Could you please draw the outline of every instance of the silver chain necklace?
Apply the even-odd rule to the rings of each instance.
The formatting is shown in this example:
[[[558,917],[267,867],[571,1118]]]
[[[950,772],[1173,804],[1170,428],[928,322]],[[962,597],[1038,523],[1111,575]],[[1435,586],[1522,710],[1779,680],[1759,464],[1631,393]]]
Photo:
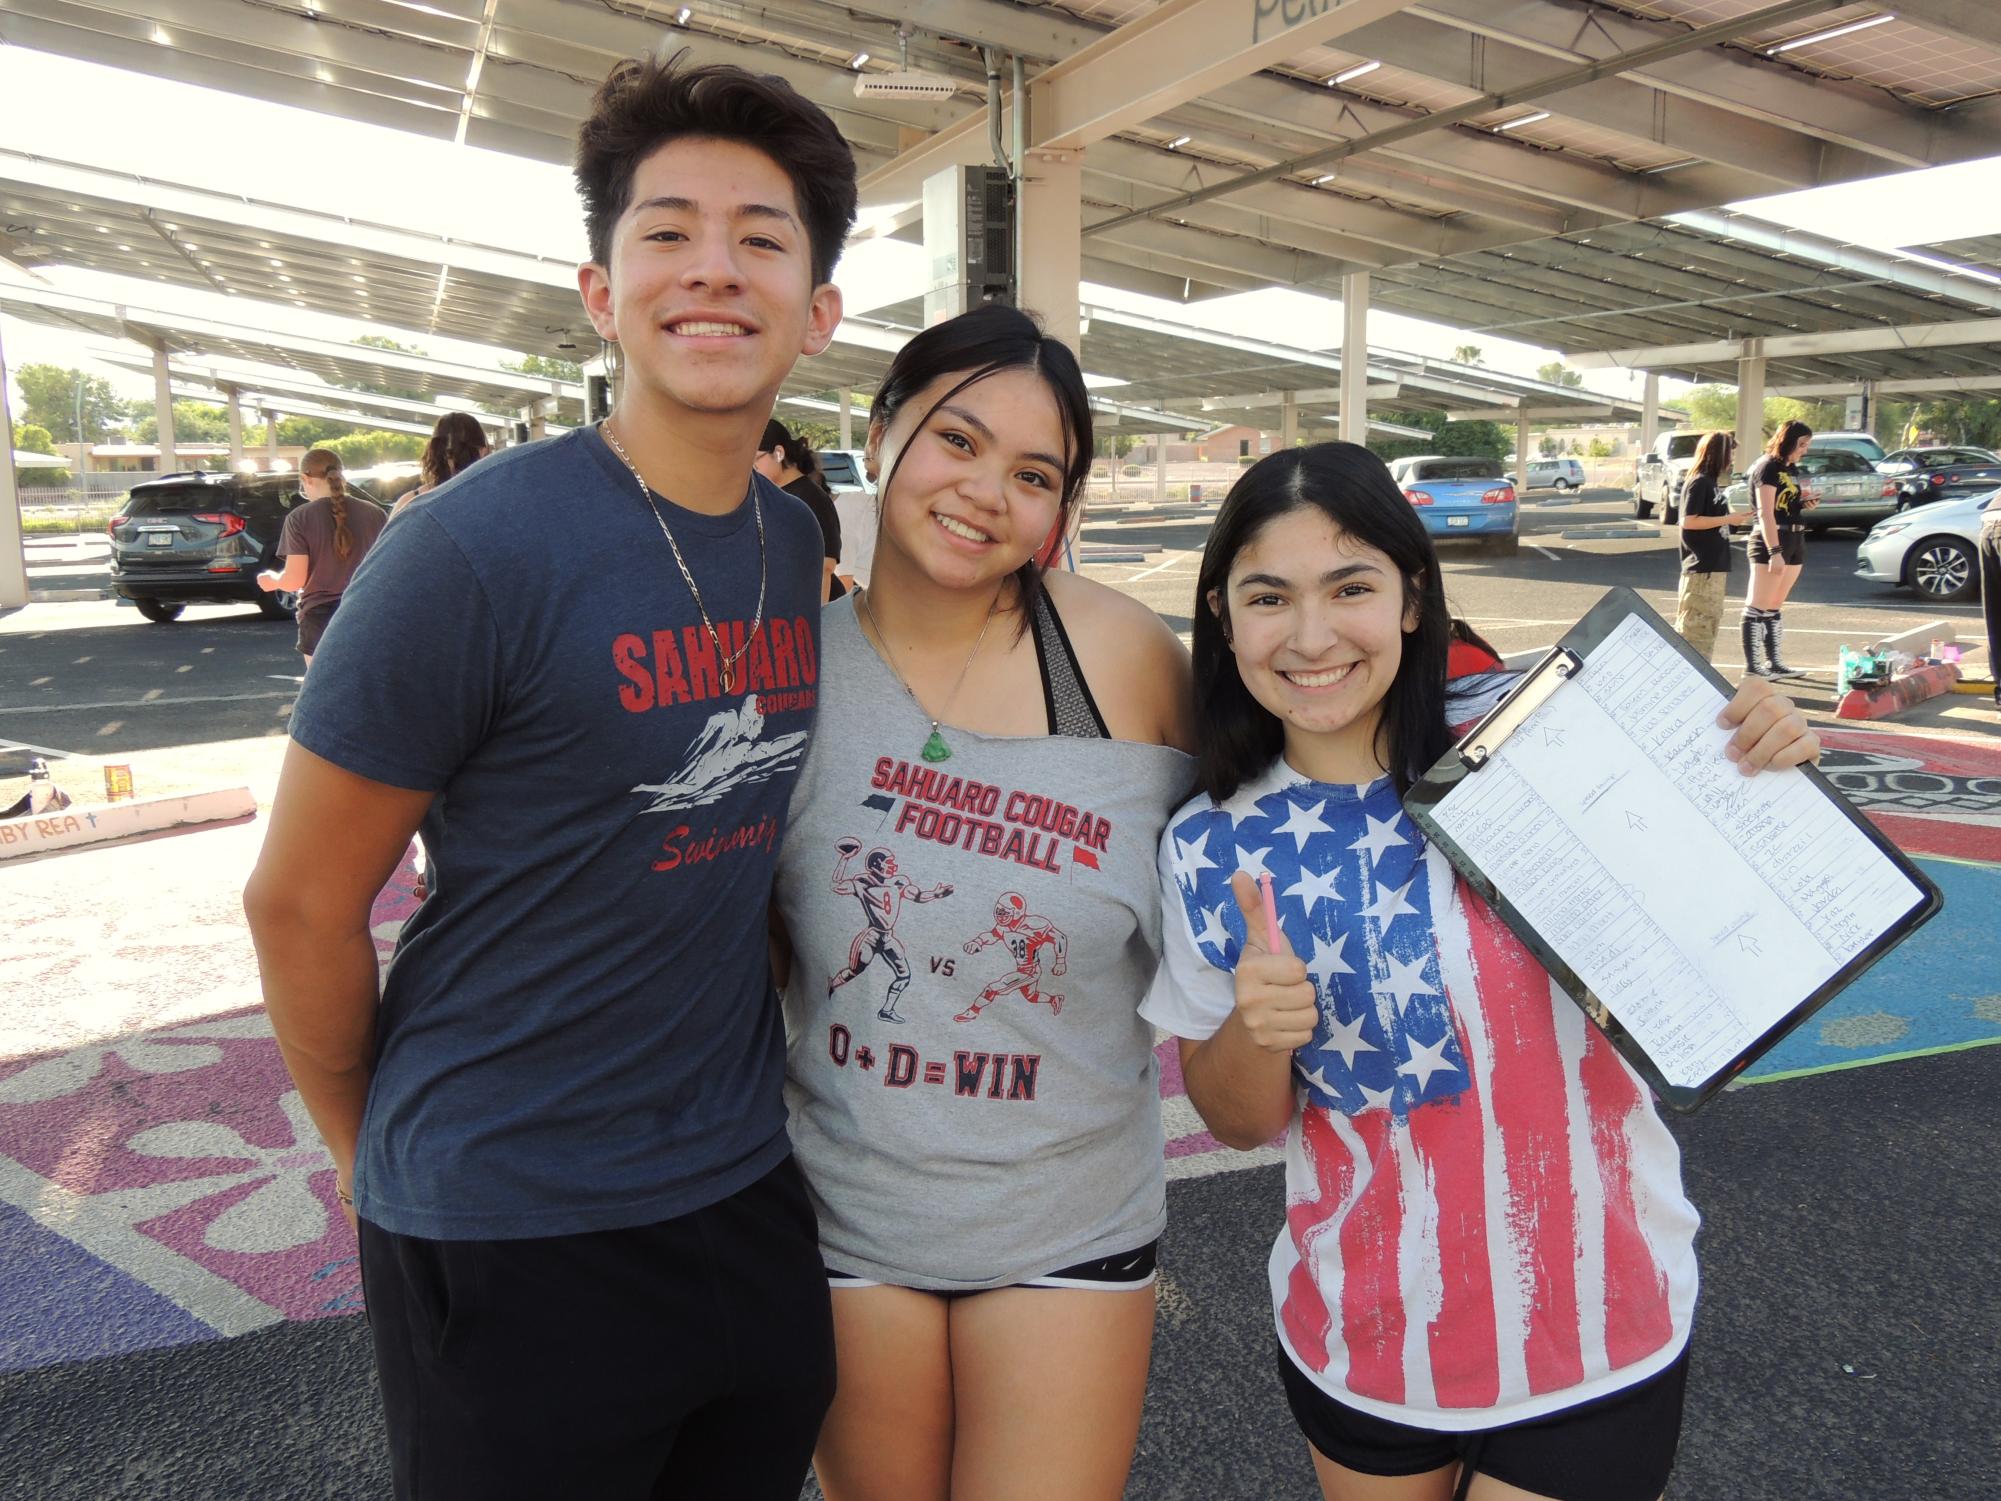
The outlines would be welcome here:
[[[669,545],[678,568],[694,601],[720,663],[721,686],[726,693],[741,692],[741,676],[731,679],[763,624],[767,580],[765,531],[759,497],[753,479],[750,489],[758,535],[760,564],[759,592],[754,619],[741,647],[735,653],[726,653],[725,644],[712,622],[694,577],[660,509],[653,490],[624,449],[606,419],[599,423],[599,430],[609,446],[631,472],[638,482],[647,505]]]
[[[857,592],[857,601],[882,649],[882,659],[911,700],[930,724],[930,734],[919,754],[925,762],[940,762],[952,756],[952,751],[942,736],[940,719],[930,715],[893,660],[893,652],[868,603],[868,590],[864,588]],[[982,627],[943,707],[943,712],[949,712],[979,650],[996,611],[1000,594],[998,589]]]

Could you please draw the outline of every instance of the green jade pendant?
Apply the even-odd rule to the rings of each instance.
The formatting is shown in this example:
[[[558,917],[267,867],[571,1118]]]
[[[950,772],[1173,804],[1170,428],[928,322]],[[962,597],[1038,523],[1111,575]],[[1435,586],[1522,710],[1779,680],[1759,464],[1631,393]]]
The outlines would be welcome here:
[[[951,758],[952,752],[940,733],[937,722],[934,720],[931,733],[921,750],[921,758],[928,763],[941,762]]]

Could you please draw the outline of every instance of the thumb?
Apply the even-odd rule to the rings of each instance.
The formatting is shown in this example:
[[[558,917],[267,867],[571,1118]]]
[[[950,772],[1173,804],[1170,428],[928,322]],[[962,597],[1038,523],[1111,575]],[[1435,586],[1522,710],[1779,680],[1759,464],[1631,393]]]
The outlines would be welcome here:
[[[1288,955],[1292,952],[1282,929],[1276,929],[1277,945],[1273,947],[1272,934],[1275,926],[1267,908],[1259,883],[1247,872],[1240,870],[1231,876],[1231,891],[1246,924],[1246,946],[1260,951]]]

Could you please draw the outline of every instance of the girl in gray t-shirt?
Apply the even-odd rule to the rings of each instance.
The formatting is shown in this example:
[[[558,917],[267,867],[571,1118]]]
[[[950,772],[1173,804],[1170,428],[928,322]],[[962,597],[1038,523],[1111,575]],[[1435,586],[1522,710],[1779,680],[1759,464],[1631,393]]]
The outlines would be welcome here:
[[[939,1497],[989,1465],[1024,1494],[1113,1499],[1122,1491],[1140,1421],[1152,1328],[1154,1247],[1164,1223],[1163,1144],[1152,1033],[1136,1010],[1159,957],[1159,905],[1152,855],[1168,815],[1192,785],[1187,655],[1162,621],[1132,599],[1068,573],[1043,575],[1035,557],[1071,518],[1091,454],[1090,415],[1073,355],[1018,312],[994,306],[924,331],[898,355],[871,410],[869,450],[885,477],[870,587],[829,606],[823,619],[817,731],[792,801],[776,896],[793,953],[785,999],[792,1140],[814,1196],[835,1311],[840,1386],[814,1461],[829,1494],[865,1501]]]

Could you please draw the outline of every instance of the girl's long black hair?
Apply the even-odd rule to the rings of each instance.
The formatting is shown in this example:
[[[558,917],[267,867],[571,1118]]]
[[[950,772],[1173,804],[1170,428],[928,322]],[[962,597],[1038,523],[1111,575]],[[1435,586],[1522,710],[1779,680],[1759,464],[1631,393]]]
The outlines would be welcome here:
[[[997,302],[984,305],[927,328],[910,339],[896,355],[872,401],[868,416],[871,460],[879,450],[884,434],[904,405],[934,382],[954,374],[961,377],[926,411],[912,430],[913,440],[937,408],[977,382],[1004,371],[1026,368],[1038,374],[1054,397],[1064,429],[1066,466],[1061,489],[1058,525],[1065,528],[1089,473],[1093,452],[1093,426],[1087,390],[1074,354],[1060,340],[1047,336],[1033,316]],[[1017,631],[1025,631],[1042,586],[1042,567],[1033,556],[1015,572],[1020,612]],[[877,485],[878,513],[909,442]]]
[[[1451,628],[1435,547],[1381,460],[1359,444],[1333,442],[1275,452],[1249,468],[1229,491],[1208,539],[1196,588],[1193,640],[1199,783],[1219,803],[1265,770],[1284,748],[1284,724],[1254,698],[1242,680],[1230,643],[1228,578],[1235,559],[1273,519],[1297,509],[1316,506],[1347,535],[1386,554],[1400,575],[1404,606],[1416,605],[1416,626],[1404,635],[1400,665],[1384,699],[1378,753],[1401,795],[1452,742],[1446,719],[1446,667]],[[1207,603],[1213,591],[1218,609]]]

